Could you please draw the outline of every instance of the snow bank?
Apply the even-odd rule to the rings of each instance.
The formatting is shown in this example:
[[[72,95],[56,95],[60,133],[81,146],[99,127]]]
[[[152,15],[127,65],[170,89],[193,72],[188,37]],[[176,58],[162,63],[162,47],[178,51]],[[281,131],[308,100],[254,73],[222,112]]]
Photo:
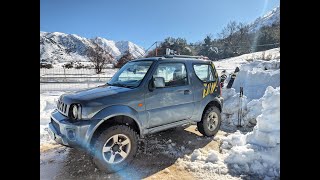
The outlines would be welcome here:
[[[272,179],[280,177],[280,58],[280,49],[276,48],[268,51],[248,54],[220,61],[215,63],[217,68],[231,70],[233,72],[236,67],[241,68],[239,72],[232,88],[228,90],[224,88],[222,93],[224,100],[221,129],[225,131],[231,129],[233,133],[221,139],[220,152],[209,150],[209,152],[202,148],[194,150],[193,153],[177,160],[179,166],[192,172],[201,178],[212,177],[216,174],[231,174],[236,175],[231,177],[240,177],[244,175],[248,176],[254,179]],[[239,103],[239,91],[241,86],[244,87],[244,95],[242,98],[242,124],[244,127],[237,131]],[[262,59],[263,55],[269,57],[268,61],[255,59]],[[246,134],[240,131],[252,131]]]
[[[43,144],[51,143],[51,144],[55,143],[50,137],[47,130],[48,130],[48,125],[40,125],[40,146]]]
[[[240,87],[243,87],[244,93],[243,91],[244,96],[242,98],[242,120],[241,125],[247,130],[252,130],[252,127],[256,125],[257,121],[257,117],[261,114],[262,105],[261,98],[264,94],[268,86],[275,88],[280,86],[280,60],[273,60],[267,61],[258,60],[242,65],[238,74],[231,89],[227,89],[223,88],[222,94],[224,98],[224,104],[222,118],[222,129],[227,130],[235,130],[236,126],[239,125],[238,120],[238,113],[240,106],[240,100],[239,95]]]
[[[266,90],[264,95],[261,99],[262,108],[261,113],[257,118],[257,124],[251,133],[243,134],[238,131],[222,139],[221,151],[227,155],[224,161],[228,166],[231,171],[238,174],[245,173],[255,174],[261,176],[276,177],[280,177],[280,87],[276,88],[269,86]],[[258,103],[258,101],[254,101],[252,104]],[[241,167],[239,168],[233,168],[235,167]]]
[[[275,89],[269,86],[266,91],[262,101],[262,114],[260,114],[257,118],[257,122],[258,122],[254,129],[252,133],[249,133],[247,137],[247,141],[252,144],[255,144],[266,147],[274,147],[279,144],[280,144],[280,87]]]
[[[242,65],[232,87],[233,88],[238,92],[239,92],[241,86],[243,87],[244,95],[250,100],[254,99],[258,99],[263,96],[264,92],[268,86],[271,86],[275,88],[279,86],[280,86],[280,60],[276,60],[266,61],[258,60],[252,62],[248,64]]]
[[[280,59],[280,48],[276,48],[265,51],[257,52],[254,53],[244,54],[240,56],[224,59],[219,61],[215,61],[214,63],[218,70],[218,71],[224,69],[229,73],[234,72],[235,68],[238,67],[242,66],[249,63],[253,61],[253,62],[257,60],[263,60],[266,62],[272,60]]]
[[[50,113],[56,108],[56,104],[59,97],[64,92],[56,92],[54,93],[46,93],[40,94],[40,145],[46,143],[53,143],[53,142],[49,136],[47,129],[48,128],[48,124],[50,121]]]
[[[45,125],[49,123],[50,121],[50,113],[56,108],[56,104],[58,99],[61,94],[63,94],[62,92],[58,92],[56,93],[48,93],[40,94],[40,123],[41,125]]]
[[[237,125],[239,125],[238,122],[238,114],[240,106],[240,101],[239,93],[236,93],[235,89],[231,88],[232,89],[224,89],[222,94],[224,99],[224,104],[222,112],[222,129],[227,130],[235,130]],[[261,113],[262,104],[261,103],[261,99],[256,99],[249,101],[245,94],[242,98],[242,118],[241,125],[249,129],[247,130],[252,130],[252,126],[256,125],[256,119]]]
[[[253,100],[246,104],[245,108],[244,117],[245,121],[249,121],[250,118],[256,119],[257,123],[252,132],[246,133],[240,132],[239,130],[227,136],[221,138],[220,153],[213,150],[207,150],[202,148],[196,149],[190,154],[178,159],[177,163],[179,167],[192,172],[201,178],[212,177],[217,177],[216,174],[232,174],[232,177],[237,177],[245,175],[255,179],[272,179],[280,177],[280,87],[275,88],[268,86],[263,96],[259,99]],[[233,117],[235,112],[237,115],[237,110],[233,110],[238,99],[237,94],[234,89],[228,89],[224,95],[227,100],[224,106],[225,109]]]

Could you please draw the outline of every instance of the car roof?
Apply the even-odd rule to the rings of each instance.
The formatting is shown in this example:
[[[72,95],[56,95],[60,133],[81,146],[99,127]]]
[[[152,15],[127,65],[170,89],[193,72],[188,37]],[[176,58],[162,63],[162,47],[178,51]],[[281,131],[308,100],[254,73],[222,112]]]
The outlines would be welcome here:
[[[211,62],[211,60],[201,59],[194,58],[182,57],[172,57],[158,56],[160,57],[155,57],[141,58],[133,60],[130,62],[139,61],[157,61],[166,60],[183,61],[190,61],[198,63],[206,63]]]

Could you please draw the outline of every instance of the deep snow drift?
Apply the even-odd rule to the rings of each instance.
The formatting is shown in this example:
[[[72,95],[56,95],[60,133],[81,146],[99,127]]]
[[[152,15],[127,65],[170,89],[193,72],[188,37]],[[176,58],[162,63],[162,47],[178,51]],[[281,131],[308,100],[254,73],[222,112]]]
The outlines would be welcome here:
[[[273,87],[269,86],[266,90],[262,98],[259,99],[261,106],[256,107],[257,111],[253,117],[257,119],[257,123],[252,132],[245,134],[238,131],[232,133],[226,137],[222,138],[222,143],[220,149],[221,153],[212,150],[206,151],[202,149],[197,149],[189,156],[187,155],[183,158],[179,158],[177,161],[180,166],[198,174],[204,173],[211,174],[228,174],[240,176],[243,175],[250,176],[261,179],[264,178],[276,178],[280,177],[280,87],[274,89]],[[257,103],[254,99],[252,104]]]
[[[280,87],[275,89],[269,86],[265,92],[264,96],[260,100],[262,105],[261,114],[257,116],[257,125],[254,127],[253,131],[246,134],[243,134],[238,131],[235,133],[230,135],[223,139],[221,147],[222,153],[228,154],[224,161],[230,168],[232,172],[239,174],[248,174],[265,175],[269,177],[276,177],[280,176]]]
[[[246,130],[252,130],[252,128],[256,123],[256,117],[261,113],[262,105],[262,101],[261,97],[264,95],[265,91],[268,86],[275,88],[280,86],[280,59],[270,60],[271,61],[256,60],[252,62],[248,62],[239,67],[240,69],[231,89],[223,89],[224,104],[222,118],[223,122],[222,126],[225,130],[228,129],[230,130],[235,129],[238,124],[238,113],[240,105],[240,100],[239,95],[240,87],[243,87],[242,107],[243,112],[241,125],[245,128],[250,128]],[[226,81],[230,80],[227,77]]]
[[[279,60],[264,61],[260,60],[254,61],[248,64],[242,65],[232,87],[233,88],[238,92],[239,92],[241,86],[244,87],[244,93],[248,99],[248,100],[261,98],[267,86],[271,86],[275,88],[279,86],[280,86],[280,60],[278,59]]]
[[[202,148],[194,150],[193,153],[177,160],[179,166],[194,173],[198,178],[209,179],[216,176],[214,174],[229,174],[232,178],[239,177],[246,177],[257,179],[276,179],[280,178],[280,57],[279,48],[263,52],[259,52],[252,54],[247,54],[237,57],[215,62],[216,67],[224,69],[234,69],[236,66],[241,68],[231,89],[223,89],[224,104],[222,116],[222,123],[221,130],[231,133],[225,137],[215,137],[214,140],[221,139],[220,153],[212,150],[205,150]],[[238,123],[239,99],[239,92],[240,86],[244,87],[244,95],[242,99],[242,128],[237,128]],[[272,59],[266,60],[252,59],[249,57],[257,56],[261,57],[266,54]],[[233,71],[227,70],[227,74]]]
[[[48,124],[50,121],[50,113],[56,108],[56,104],[59,97],[64,92],[52,92],[50,93],[44,93],[40,94],[40,145],[47,143],[54,143],[54,141],[50,139],[48,132],[47,133]]]

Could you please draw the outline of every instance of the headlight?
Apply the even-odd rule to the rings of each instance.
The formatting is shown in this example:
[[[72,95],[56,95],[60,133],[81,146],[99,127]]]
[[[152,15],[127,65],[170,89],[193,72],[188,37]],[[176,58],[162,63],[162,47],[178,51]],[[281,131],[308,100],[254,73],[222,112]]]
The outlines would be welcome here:
[[[81,113],[80,109],[80,105],[78,104],[73,104],[70,108],[69,114],[71,119],[75,120],[80,118],[80,113]]]
[[[76,105],[74,105],[72,109],[72,114],[74,119],[77,119],[78,115],[78,109]]]

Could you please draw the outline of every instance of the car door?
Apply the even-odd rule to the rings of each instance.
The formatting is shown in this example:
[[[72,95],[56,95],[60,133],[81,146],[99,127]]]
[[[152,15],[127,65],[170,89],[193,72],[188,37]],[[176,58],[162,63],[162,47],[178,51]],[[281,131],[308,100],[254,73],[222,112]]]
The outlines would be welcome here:
[[[187,72],[186,64],[183,62],[160,62],[154,70],[153,74],[151,78],[158,77],[163,77],[165,81],[165,87],[159,88],[155,88],[152,92],[147,93],[146,98],[146,110],[147,112],[149,125],[147,126],[150,128],[186,119],[189,119],[192,115],[194,107],[193,100],[193,94],[189,78]]]

